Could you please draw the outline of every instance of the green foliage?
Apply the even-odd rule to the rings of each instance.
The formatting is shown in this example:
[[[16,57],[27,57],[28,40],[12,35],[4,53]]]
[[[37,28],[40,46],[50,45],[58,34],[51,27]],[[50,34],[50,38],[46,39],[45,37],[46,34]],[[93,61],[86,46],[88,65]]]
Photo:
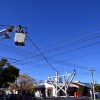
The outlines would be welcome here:
[[[95,87],[95,92],[100,92],[100,85],[98,83]]]
[[[0,88],[9,86],[9,83],[11,83],[15,81],[16,77],[20,76],[19,75],[19,69],[10,64],[6,59],[1,59],[0,62]]]

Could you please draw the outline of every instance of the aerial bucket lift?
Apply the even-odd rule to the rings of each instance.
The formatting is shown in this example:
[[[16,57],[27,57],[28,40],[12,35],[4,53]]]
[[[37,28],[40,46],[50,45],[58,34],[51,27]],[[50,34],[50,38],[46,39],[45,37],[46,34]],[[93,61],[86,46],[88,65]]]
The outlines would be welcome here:
[[[15,35],[14,39],[15,45],[20,46],[25,46],[26,36],[27,32],[27,28],[25,27],[20,26],[22,25],[14,26],[4,25],[0,25],[1,26],[9,26],[7,28],[0,30],[0,36],[4,36],[4,37],[0,39],[2,40],[7,38],[11,38],[10,37],[9,33],[13,33],[11,32],[15,33]]]
[[[15,45],[20,46],[25,46],[26,34],[24,33],[15,33],[15,38],[14,39]]]

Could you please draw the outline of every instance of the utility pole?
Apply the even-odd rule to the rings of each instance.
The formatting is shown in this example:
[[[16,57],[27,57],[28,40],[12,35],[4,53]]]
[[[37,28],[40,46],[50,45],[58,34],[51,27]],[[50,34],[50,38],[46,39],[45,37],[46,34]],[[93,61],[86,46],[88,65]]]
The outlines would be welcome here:
[[[58,86],[58,72],[56,72],[56,97],[58,97],[58,92],[57,94],[58,89],[57,84]]]
[[[95,100],[95,94],[94,83],[95,85],[94,76],[94,72],[95,70],[91,67],[89,71],[91,72],[92,78],[92,82],[93,94],[94,100]]]

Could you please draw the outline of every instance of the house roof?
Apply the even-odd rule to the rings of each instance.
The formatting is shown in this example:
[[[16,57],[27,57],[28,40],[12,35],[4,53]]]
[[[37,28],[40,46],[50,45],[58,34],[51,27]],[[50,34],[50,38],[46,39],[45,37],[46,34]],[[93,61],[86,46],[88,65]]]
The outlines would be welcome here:
[[[89,83],[77,82],[72,82],[70,85],[70,87],[77,87],[78,88],[80,86],[84,86],[90,88],[92,88],[92,85]],[[39,84],[35,86],[35,88],[40,89],[46,88],[45,83],[41,84]],[[50,82],[46,82],[47,84],[52,85],[52,83]],[[58,84],[61,86],[64,84],[62,83]],[[54,84],[53,84],[54,86],[56,85]]]
[[[72,82],[72,83],[77,85],[80,86],[80,85],[90,88],[92,88],[92,85],[90,83],[78,82]]]
[[[41,89],[45,88],[45,84],[43,85],[36,85],[35,88],[37,89]]]

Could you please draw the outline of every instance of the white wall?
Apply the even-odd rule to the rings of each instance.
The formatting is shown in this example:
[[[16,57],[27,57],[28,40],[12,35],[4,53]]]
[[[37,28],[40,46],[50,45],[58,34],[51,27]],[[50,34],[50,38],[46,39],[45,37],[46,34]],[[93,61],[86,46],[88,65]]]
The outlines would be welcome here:
[[[37,90],[35,93],[35,97],[41,97],[41,91]]]
[[[45,86],[46,90],[49,88],[52,88],[53,90],[53,96],[55,96],[55,92],[56,94],[55,89],[55,88],[52,84],[46,83],[45,82]],[[46,91],[46,92],[47,92],[47,91]]]

